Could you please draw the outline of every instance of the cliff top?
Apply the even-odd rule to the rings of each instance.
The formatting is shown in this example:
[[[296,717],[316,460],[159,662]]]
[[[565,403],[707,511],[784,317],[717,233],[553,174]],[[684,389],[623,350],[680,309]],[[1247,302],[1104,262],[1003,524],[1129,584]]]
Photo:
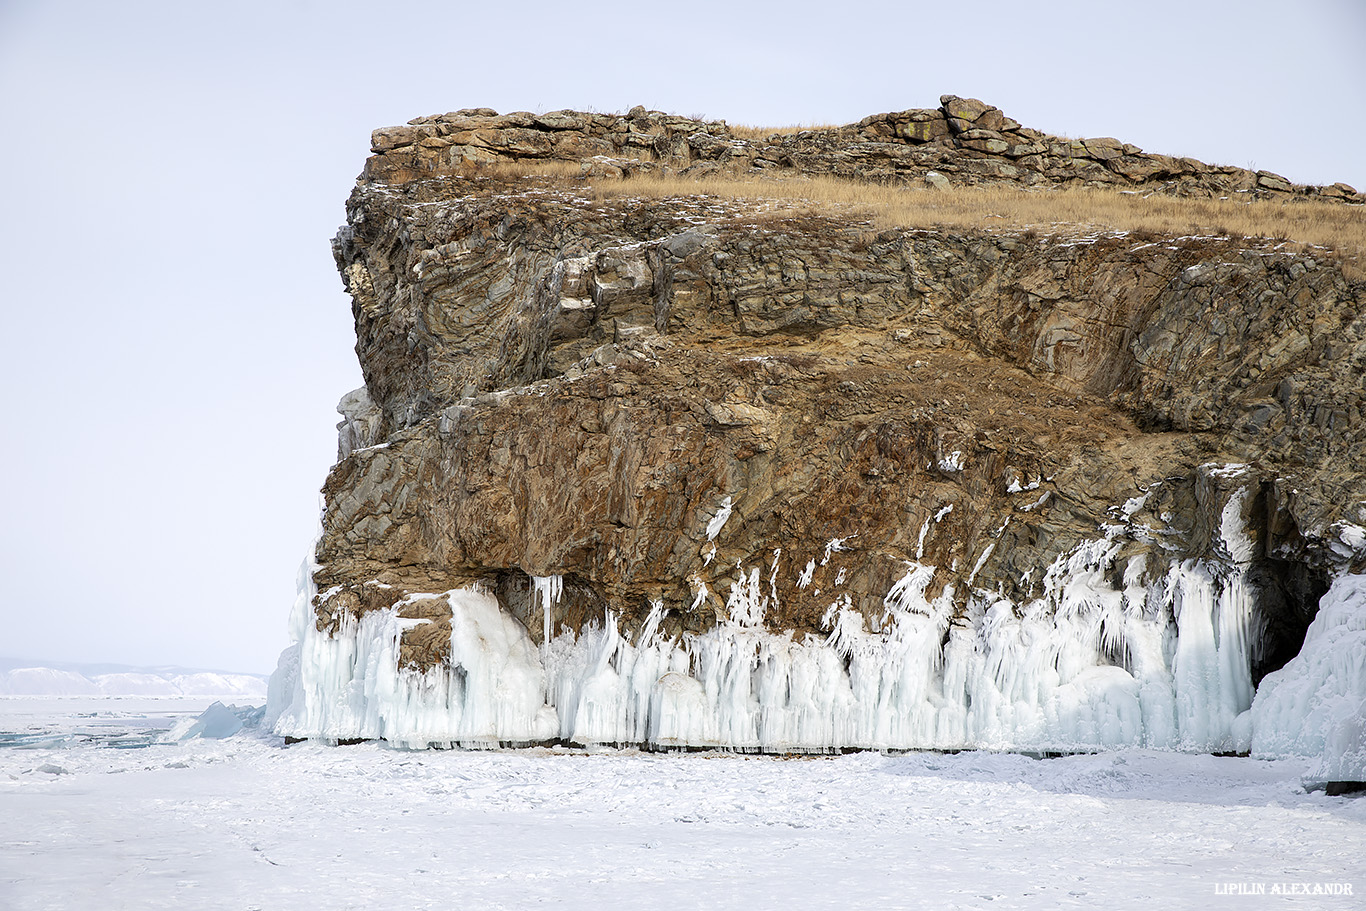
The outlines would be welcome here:
[[[1277,174],[1149,152],[1111,137],[1075,139],[1050,135],[1021,125],[997,108],[976,99],[943,94],[938,108],[875,114],[841,127],[766,131],[635,107],[623,115],[572,111],[499,113],[489,108],[464,109],[375,130],[364,178],[391,182],[452,169],[468,163],[525,160],[586,162],[599,173],[671,172],[691,175],[785,168],[811,173],[898,181],[921,180],[932,186],[971,186],[1004,182],[1026,186],[1083,186],[1122,189],[1133,187],[1180,196],[1210,197],[1234,193],[1255,198],[1297,197],[1366,203],[1366,197],[1347,184],[1297,185]]]
[[[877,114],[845,126],[767,131],[635,107],[624,114],[569,111],[500,114],[488,108],[465,109],[375,130],[362,182],[395,185],[428,178],[479,173],[548,174],[563,182],[591,183],[596,193],[659,196],[705,195],[803,200],[827,211],[853,207],[872,214],[877,228],[942,225],[1056,229],[1064,225],[1186,236],[1259,236],[1329,247],[1354,260],[1366,247],[1366,227],[1357,208],[1366,198],[1348,184],[1297,185],[1277,174],[1154,153],[1110,137],[1070,139],[1027,128],[984,101],[944,94],[938,107]],[[908,191],[934,191],[933,197]]]

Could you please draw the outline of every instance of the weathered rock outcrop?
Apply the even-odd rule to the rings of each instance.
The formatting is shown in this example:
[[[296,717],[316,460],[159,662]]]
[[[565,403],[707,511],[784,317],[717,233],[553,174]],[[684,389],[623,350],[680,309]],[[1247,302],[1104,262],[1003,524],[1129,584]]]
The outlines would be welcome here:
[[[564,111],[499,115],[490,109],[470,109],[415,119],[406,125],[375,130],[364,180],[393,183],[460,172],[471,163],[524,160],[583,162],[584,171],[605,176],[665,170],[693,175],[783,170],[878,181],[919,179],[933,186],[1007,183],[1035,187],[1075,185],[1141,189],[1185,196],[1308,197],[1361,203],[1366,199],[1349,185],[1301,186],[1270,172],[1207,164],[1191,158],[1153,154],[1112,138],[1067,139],[1028,129],[982,101],[944,94],[939,107],[874,115],[843,127],[774,134],[758,140],[737,136],[725,122],[696,120],[637,107],[624,115]]]
[[[1075,746],[1128,743],[1203,749],[1247,749],[1253,686],[1293,657],[1333,575],[1366,569],[1366,284],[1349,279],[1335,258],[1242,239],[904,230],[736,199],[596,197],[592,176],[667,167],[686,173],[762,169],[876,178],[1146,186],[1177,194],[1246,193],[1357,198],[1349,187],[1294,187],[1274,176],[1147,154],[1115,140],[1061,140],[1026,129],[983,103],[945,95],[939,109],[877,116],[843,128],[744,142],[719,124],[634,110],[627,115],[459,112],[380,131],[333,248],[353,305],[365,388],[347,396],[312,582],[295,620],[305,681],[279,729],[294,736],[379,737],[410,743],[555,739],[776,749],[852,746]],[[585,178],[499,176],[469,166],[498,158],[584,160]],[[490,721],[511,683],[478,663],[492,650],[536,694]],[[333,642],[373,640],[373,645],[338,653]]]

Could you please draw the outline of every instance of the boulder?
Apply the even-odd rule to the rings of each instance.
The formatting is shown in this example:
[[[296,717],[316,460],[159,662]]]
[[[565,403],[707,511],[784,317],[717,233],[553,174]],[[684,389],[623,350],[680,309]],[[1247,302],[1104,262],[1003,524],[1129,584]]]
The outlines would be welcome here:
[[[979,100],[970,98],[962,98],[952,95],[943,95],[940,100],[942,110],[947,118],[965,121],[970,123],[975,121],[988,111],[997,111],[992,107]]]
[[[1264,189],[1279,192],[1291,192],[1295,189],[1292,183],[1279,175],[1266,171],[1257,171],[1256,176],[1256,185]]]

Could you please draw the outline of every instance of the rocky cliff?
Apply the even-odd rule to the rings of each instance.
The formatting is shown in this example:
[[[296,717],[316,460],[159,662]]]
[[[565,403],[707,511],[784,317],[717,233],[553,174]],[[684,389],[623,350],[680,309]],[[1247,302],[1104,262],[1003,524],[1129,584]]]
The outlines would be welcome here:
[[[674,170],[689,174],[791,172],[883,181],[919,180],[931,186],[997,184],[1049,187],[1072,185],[1137,188],[1183,196],[1246,194],[1253,197],[1296,197],[1366,202],[1365,198],[1349,185],[1299,186],[1271,172],[1208,164],[1189,158],[1150,153],[1113,138],[1068,139],[1029,129],[980,100],[944,95],[939,107],[874,115],[844,127],[807,130],[750,138],[731,130],[724,121],[706,121],[634,108],[626,116],[568,111],[500,115],[489,109],[470,109],[412,120],[408,125],[376,130],[362,180],[394,184],[462,171],[468,164],[515,160],[582,162],[590,173],[614,176]]]
[[[1366,568],[1366,290],[1329,250],[1292,251],[1266,240],[1105,233],[876,229],[862,216],[731,197],[602,195],[593,184],[646,171],[843,177],[922,184],[1006,181],[1044,189],[1080,183],[1190,195],[1228,194],[1363,202],[1351,187],[1295,187],[1277,176],[1156,155],[1113,140],[1063,140],[1026,129],[979,101],[944,96],[940,108],[879,115],[846,127],[744,140],[726,126],[635,109],[627,115],[458,112],[379,131],[333,249],[352,302],[365,387],[342,399],[339,459],[325,483],[326,511],[274,701],[282,734],[338,739],[379,736],[404,744],[563,741],[778,750],[974,746],[1053,749],[1129,744],[1214,751],[1256,748],[1256,687],[1295,658],[1330,582]],[[497,159],[582,161],[582,176],[515,174],[486,166]]]

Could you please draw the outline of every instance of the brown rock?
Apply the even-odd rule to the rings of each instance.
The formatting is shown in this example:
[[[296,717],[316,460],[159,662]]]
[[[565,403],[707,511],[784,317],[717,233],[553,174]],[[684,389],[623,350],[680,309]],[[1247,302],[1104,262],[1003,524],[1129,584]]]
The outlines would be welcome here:
[[[1258,171],[1256,174],[1256,185],[1264,189],[1282,192],[1292,192],[1294,188],[1292,183],[1279,175],[1266,171]]]
[[[588,129],[590,122],[588,116],[572,111],[556,111],[534,117],[534,123],[538,126],[553,130],[571,130],[582,131]]]
[[[372,132],[371,139],[371,148],[373,152],[380,153],[416,143],[422,139],[436,134],[435,128],[422,126],[397,126],[378,129]]]
[[[958,140],[965,140],[977,139],[986,140],[994,140],[1005,141],[1006,137],[1002,134],[993,130],[978,127],[959,133]]]
[[[1007,120],[999,110],[994,108],[988,108],[974,120],[975,128],[993,131],[1002,131],[1007,129],[1006,124]]]
[[[1086,156],[1103,162],[1118,158],[1125,154],[1124,143],[1112,138],[1105,137],[1103,138],[1091,138],[1081,140],[1081,144],[1085,151]]]
[[[761,140],[735,140],[724,123],[634,109],[629,116],[560,111],[541,115],[519,112],[501,116],[482,108],[417,119],[409,125],[375,132],[376,153],[365,166],[366,179],[403,182],[421,175],[435,176],[469,167],[471,163],[520,158],[550,158],[586,162],[603,158],[620,164],[585,166],[588,172],[603,174],[657,170],[721,175],[779,168],[877,181],[918,181],[927,168],[962,175],[971,183],[1013,182],[1029,186],[1082,182],[1092,186],[1119,183],[1141,186],[1152,192],[1211,197],[1244,191],[1287,192],[1274,174],[1260,184],[1258,174],[1241,168],[1214,168],[1196,161],[1143,153],[1137,146],[1111,139],[1065,140],[1025,128],[978,100],[945,96],[942,109],[916,109],[867,117],[850,127],[774,134]],[[1306,188],[1302,191],[1321,200],[1355,201],[1349,189]],[[1006,157],[1012,161],[982,165],[983,157]],[[948,108],[975,119],[945,116]],[[947,141],[955,135],[964,141],[956,146]],[[956,154],[972,163],[953,161]]]
[[[780,544],[795,559],[849,534],[879,545],[847,565],[856,602],[874,614],[899,560],[911,558],[922,519],[951,498],[963,527],[931,547],[932,558],[960,588],[982,552],[970,529],[997,528],[1009,517],[1037,543],[1000,545],[976,568],[975,583],[1015,591],[1021,574],[1088,536],[1139,485],[1183,475],[1217,456],[1288,472],[1267,428],[1312,434],[1325,442],[1297,450],[1297,528],[1308,529],[1341,510],[1343,484],[1366,486],[1366,461],[1343,441],[1348,411],[1301,407],[1301,392],[1287,393],[1283,424],[1259,418],[1263,390],[1289,376],[1333,401],[1350,402],[1364,364],[1313,366],[1309,336],[1295,329],[1301,301],[1332,301],[1345,350],[1366,358],[1366,330],[1344,276],[1320,266],[1261,299],[1238,290],[1281,282],[1283,255],[1245,255],[1237,245],[1172,240],[1135,251],[1129,241],[1019,243],[1008,237],[893,231],[870,246],[861,226],[812,216],[775,227],[757,243],[745,218],[698,234],[678,201],[602,203],[588,210],[510,184],[493,196],[461,197],[458,182],[421,188],[444,205],[412,208],[393,194],[361,192],[353,199],[351,236],[338,248],[357,306],[358,349],[387,447],[358,450],[339,463],[328,483],[327,532],[319,551],[327,583],[361,584],[388,567],[405,590],[441,591],[463,580],[527,573],[572,575],[584,599],[638,619],[647,600],[662,598],[688,628],[706,628],[714,615],[689,613],[692,577],[724,592],[728,567],[753,564]],[[1071,513],[1021,514],[997,478],[1006,465],[1066,480]],[[780,572],[776,627],[817,632],[823,607]],[[728,494],[739,512],[717,543],[726,557],[704,567],[700,557],[710,510]],[[1246,350],[1268,350],[1256,388],[1236,382]],[[1000,158],[960,161],[966,175],[1009,178]],[[965,459],[962,472],[931,470],[953,450]],[[1300,537],[1296,559],[1311,559],[1313,537]],[[427,326],[416,356],[408,326]],[[413,274],[424,263],[412,292],[391,294]]]
[[[1158,158],[1151,156],[1140,156],[1125,155],[1107,160],[1108,168],[1134,182],[1141,182],[1159,175],[1168,175],[1172,172],[1167,165]]]
[[[1004,154],[1012,147],[1002,139],[976,138],[965,139],[966,134],[962,134],[959,139],[959,145],[964,148],[971,149],[992,154]]]
[[[909,141],[918,143],[931,142],[949,136],[949,125],[943,118],[938,119],[904,122],[897,125],[895,134]]]
[[[574,132],[562,132],[553,137],[553,154],[556,158],[581,161],[597,157],[614,157],[618,151],[617,146],[603,138],[587,136]]]
[[[976,99],[966,98],[950,95],[945,95],[941,97],[941,108],[947,118],[964,120],[970,123],[976,120],[988,111],[993,111],[997,109]]]
[[[1003,153],[1009,157],[1016,158],[1039,155],[1046,151],[1046,147],[1043,144],[1034,142],[1020,143],[1010,143],[1007,137],[1007,147]]]

